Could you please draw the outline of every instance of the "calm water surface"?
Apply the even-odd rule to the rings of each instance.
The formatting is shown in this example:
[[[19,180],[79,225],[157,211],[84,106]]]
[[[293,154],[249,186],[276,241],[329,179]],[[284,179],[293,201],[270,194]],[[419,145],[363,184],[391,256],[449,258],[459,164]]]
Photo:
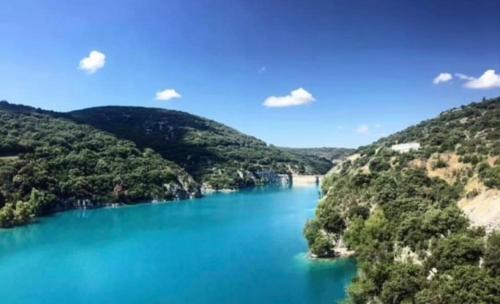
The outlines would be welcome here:
[[[202,199],[172,203],[146,204],[120,208],[65,212],[42,220],[37,224],[0,232],[0,303],[264,303],[333,303],[345,297],[345,289],[357,271],[353,261],[311,262],[304,257],[307,247],[301,232],[306,220],[312,217],[318,198],[318,188],[311,187],[287,189],[262,189],[229,194],[215,194]]]

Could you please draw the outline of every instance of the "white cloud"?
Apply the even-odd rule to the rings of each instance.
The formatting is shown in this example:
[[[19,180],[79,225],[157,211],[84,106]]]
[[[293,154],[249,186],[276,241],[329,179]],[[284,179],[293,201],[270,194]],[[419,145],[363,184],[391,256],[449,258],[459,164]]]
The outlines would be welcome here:
[[[182,97],[178,92],[173,89],[166,89],[162,91],[156,93],[156,95],[155,99],[158,100],[162,101],[166,101],[177,98],[181,98]]]
[[[455,76],[460,79],[463,80],[472,80],[475,78],[461,73],[455,73]]]
[[[493,88],[500,87],[500,75],[496,74],[495,70],[491,69],[486,71],[478,78],[470,77],[466,83],[465,82],[464,87],[472,89],[489,89]]]
[[[267,107],[282,107],[297,106],[307,104],[316,100],[309,92],[302,88],[298,88],[298,89],[291,91],[289,95],[276,97],[277,96],[271,96],[266,99],[263,104]]]
[[[105,54],[95,50],[94,50],[89,53],[88,57],[82,58],[79,64],[79,69],[83,70],[90,74],[92,74],[96,72],[100,69],[104,67],[106,59],[106,58]]]
[[[360,125],[356,130],[357,133],[366,135],[367,134],[370,132],[370,127],[369,129],[368,125],[364,124],[362,125]]]
[[[267,72],[267,67],[265,66],[261,66],[258,71],[259,74],[263,74],[263,73]]]
[[[436,85],[440,83],[444,83],[449,81],[452,80],[453,76],[449,73],[440,73],[439,75],[434,78],[433,83]]]

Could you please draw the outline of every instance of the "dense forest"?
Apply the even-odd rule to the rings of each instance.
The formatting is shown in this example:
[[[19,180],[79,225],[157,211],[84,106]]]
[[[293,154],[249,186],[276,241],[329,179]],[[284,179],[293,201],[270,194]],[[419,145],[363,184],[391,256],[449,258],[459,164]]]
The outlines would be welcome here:
[[[202,186],[214,189],[247,187],[269,183],[269,175],[297,173],[321,174],[329,170],[332,165],[330,161],[319,157],[302,155],[281,150],[216,122],[182,112],[157,109],[126,107],[103,107],[67,113],[52,112],[21,105],[16,105],[1,101],[0,106],[0,227],[10,227],[27,223],[40,216],[64,209],[94,207],[115,203],[134,203],[142,201],[183,199],[200,195]]]
[[[331,160],[313,155],[306,155],[283,150],[269,145],[257,138],[240,133],[236,130],[214,121],[179,111],[138,107],[130,107],[108,106],[75,111],[68,114],[75,120],[95,127],[113,134],[117,137],[133,141],[140,147],[153,149],[167,159],[173,161],[182,167],[198,181],[207,187],[215,189],[228,188],[239,188],[257,185],[264,183],[259,173],[270,171],[283,174],[291,173],[306,174],[325,174],[332,166]]]
[[[360,148],[340,165],[325,180],[322,186],[323,197],[317,209],[315,218],[307,223],[304,232],[313,254],[320,257],[331,257],[347,250],[354,253],[359,265],[359,275],[349,289],[349,303],[445,303],[449,304],[476,303],[500,303],[500,233],[491,228],[471,225],[469,219],[457,205],[458,200],[471,200],[486,190],[498,197],[500,186],[500,97],[446,111],[436,118],[426,121],[369,145]]]
[[[28,107],[18,107],[2,102],[0,108],[0,227],[9,227],[26,223],[36,217],[64,209],[98,205],[117,202],[126,203],[157,199],[179,199],[199,195],[199,186],[184,170],[174,163],[166,160],[150,149],[140,150],[130,141],[118,140],[113,136],[92,127],[78,124],[63,118],[57,118],[40,111],[35,111]]]
[[[343,159],[354,152],[356,149],[342,148],[329,147],[311,148],[298,148],[280,147],[280,149],[286,151],[291,152],[302,155],[309,156],[313,156],[323,158],[333,162],[339,161]]]

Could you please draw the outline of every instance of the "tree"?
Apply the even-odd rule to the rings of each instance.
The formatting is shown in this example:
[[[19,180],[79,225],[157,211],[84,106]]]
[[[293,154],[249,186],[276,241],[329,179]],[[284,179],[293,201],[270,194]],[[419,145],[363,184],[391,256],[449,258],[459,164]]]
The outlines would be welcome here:
[[[14,214],[14,221],[15,225],[20,225],[28,223],[35,215],[32,206],[27,202],[18,201],[16,204]]]
[[[432,251],[432,255],[428,262],[429,268],[436,267],[439,271],[443,271],[451,269],[457,265],[479,265],[479,260],[484,251],[484,246],[482,240],[473,238],[463,234],[456,234],[444,239],[440,240],[437,245]]]
[[[306,224],[304,230],[304,235],[306,239],[308,242],[309,246],[313,245],[316,238],[320,232],[320,228],[318,222],[315,220],[308,220]]]
[[[6,202],[4,195],[3,196],[2,192],[0,192],[0,208],[2,208],[5,204],[5,200]]]
[[[419,266],[411,264],[395,264],[390,271],[389,277],[382,287],[381,299],[383,303],[389,303],[393,304],[404,303],[413,303],[415,295],[421,288],[424,282],[422,279],[422,268]]]
[[[15,220],[14,222],[15,214],[15,209],[14,204],[10,203],[6,203],[0,210],[0,227],[11,227],[15,225]]]
[[[484,258],[484,267],[494,276],[500,276],[500,232],[492,232],[488,238],[485,251]]]
[[[311,252],[319,257],[329,257],[333,255],[333,252],[331,248],[332,247],[330,242],[327,237],[327,236],[322,233],[319,233],[315,239],[311,247]]]
[[[318,209],[318,221],[324,230],[330,233],[334,233],[338,234],[343,232],[346,226],[343,218],[339,212],[335,208],[335,207],[330,204],[322,204]]]
[[[44,191],[40,191],[35,188],[33,188],[30,195],[29,203],[32,207],[35,215],[40,215],[48,213],[49,210],[52,203],[56,201],[56,198],[54,194],[48,193]]]
[[[500,279],[491,276],[484,270],[476,266],[468,266],[455,266],[452,270],[440,274],[431,281],[430,287],[422,290],[416,295],[416,304],[475,304],[477,303],[500,304]]]

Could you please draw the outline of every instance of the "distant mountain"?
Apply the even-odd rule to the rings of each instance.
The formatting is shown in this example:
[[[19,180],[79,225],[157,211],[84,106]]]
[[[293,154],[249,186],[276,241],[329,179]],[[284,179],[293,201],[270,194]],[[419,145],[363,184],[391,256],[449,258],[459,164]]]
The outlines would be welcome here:
[[[199,185],[178,165],[163,158],[151,149],[139,150],[133,142],[118,139],[112,135],[89,126],[76,123],[68,119],[62,114],[0,102],[0,227],[8,227],[26,223],[35,217],[70,208],[99,206],[110,203],[131,203],[148,200],[159,199],[169,200],[199,196]]]
[[[132,141],[142,148],[150,148],[182,167],[206,187],[214,189],[247,187],[266,183],[270,171],[275,173],[322,174],[327,172],[332,166],[331,161],[312,155],[305,155],[289,151],[285,151],[269,145],[254,137],[246,135],[220,123],[184,112],[153,108],[109,106],[103,107],[91,108],[68,113],[74,120],[108,132],[120,138]]]
[[[349,289],[351,303],[497,303],[500,298],[500,232],[493,232],[500,228],[500,97],[449,110],[435,118],[425,121],[359,149],[335,168],[322,184],[323,198],[318,206],[315,219],[309,222],[304,231],[313,254],[319,256],[355,255],[360,269],[359,276]]]
[[[342,148],[329,147],[307,148],[298,148],[280,147],[282,150],[306,156],[310,156],[322,158],[334,162],[342,160],[349,155],[353,153],[356,149]]]

